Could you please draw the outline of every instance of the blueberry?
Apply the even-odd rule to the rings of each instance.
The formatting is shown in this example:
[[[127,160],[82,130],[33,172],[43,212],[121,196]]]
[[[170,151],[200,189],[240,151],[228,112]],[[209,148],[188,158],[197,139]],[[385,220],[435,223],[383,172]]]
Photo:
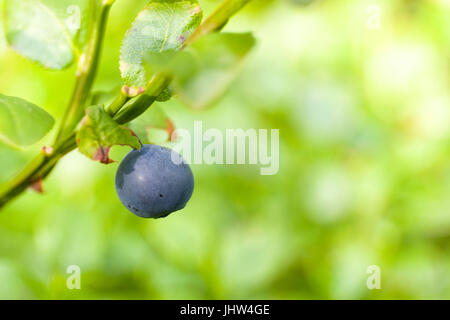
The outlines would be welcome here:
[[[193,174],[188,164],[187,165],[179,154],[169,149],[155,145],[143,145],[140,150],[132,150],[122,161],[117,171],[115,184],[118,197],[127,209],[138,216],[146,218],[159,218],[168,216],[172,212],[179,210],[185,207],[192,194],[194,186]]]

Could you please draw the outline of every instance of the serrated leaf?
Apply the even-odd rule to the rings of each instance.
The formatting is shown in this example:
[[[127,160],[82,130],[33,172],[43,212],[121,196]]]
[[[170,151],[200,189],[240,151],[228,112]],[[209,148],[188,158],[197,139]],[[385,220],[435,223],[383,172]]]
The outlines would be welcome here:
[[[83,120],[80,128],[77,134],[76,139],[78,146],[80,152],[92,159],[107,164],[113,162],[109,157],[110,148],[114,145],[127,145],[140,150],[141,145],[136,135],[129,129],[116,123],[104,110],[103,106],[92,106],[86,109],[86,115]]]
[[[87,14],[90,0],[7,0],[5,4],[5,26],[6,38],[9,45],[19,53],[31,60],[39,63],[47,68],[59,70],[63,69],[70,65],[73,61],[78,48],[84,44],[87,38],[88,20]]]
[[[214,103],[221,97],[237,75],[242,62],[246,56],[255,44],[255,40],[251,33],[214,33],[202,37],[190,46],[188,50],[191,54],[193,60],[182,68],[177,67],[175,85],[178,96],[182,102],[195,109],[202,109]]]
[[[121,50],[120,69],[124,83],[132,88],[137,92],[139,88],[145,87],[150,77],[145,71],[142,61],[144,55],[151,52],[157,53],[169,50],[175,50],[179,49],[190,34],[197,28],[201,21],[202,16],[202,12],[197,0],[152,0],[138,16],[124,38]]]
[[[20,98],[7,96],[0,94],[0,140],[6,143],[15,145],[24,146],[30,145],[41,139],[52,127],[54,123],[54,118],[45,111],[37,106]]]
[[[172,121],[162,109],[158,105],[154,105],[147,110],[144,114],[132,121],[129,125],[130,129],[134,131],[140,138],[142,143],[146,144],[151,143],[155,144],[156,143],[171,141],[172,140],[175,129],[174,125]]]

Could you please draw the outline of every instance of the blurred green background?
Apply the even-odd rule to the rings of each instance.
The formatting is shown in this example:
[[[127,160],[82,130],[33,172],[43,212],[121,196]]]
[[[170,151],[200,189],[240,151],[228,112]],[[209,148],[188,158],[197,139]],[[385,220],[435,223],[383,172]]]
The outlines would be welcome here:
[[[260,176],[258,166],[222,166],[192,165],[197,186],[187,207],[165,219],[145,220],[130,214],[119,202],[113,187],[117,163],[106,166],[91,161],[75,151],[63,159],[46,182],[44,196],[28,191],[0,212],[0,299],[365,299],[450,298],[450,2],[446,0],[343,0],[337,1],[256,0],[233,19],[225,30],[238,32],[253,31],[258,42],[231,88],[212,109],[194,112],[174,99],[162,105],[178,128],[193,129],[193,120],[202,120],[205,128],[280,128],[280,170],[276,176]],[[74,67],[62,72],[49,72],[19,56],[7,47],[3,35],[0,39],[0,93],[19,96],[43,107],[57,119],[61,118],[72,88]],[[146,0],[116,1],[109,24],[96,89],[109,89],[121,84],[118,67],[121,39]],[[0,183],[4,182],[27,163],[42,145],[51,141],[54,132],[32,147],[21,151],[0,144]],[[381,290],[368,290],[366,268],[377,264],[381,271]],[[68,265],[78,265],[81,269],[81,290],[67,290]],[[381,29],[372,29],[368,23],[371,5],[379,5]],[[200,0],[205,13],[210,13],[218,1]],[[119,160],[129,149],[120,146],[113,151],[113,158]]]

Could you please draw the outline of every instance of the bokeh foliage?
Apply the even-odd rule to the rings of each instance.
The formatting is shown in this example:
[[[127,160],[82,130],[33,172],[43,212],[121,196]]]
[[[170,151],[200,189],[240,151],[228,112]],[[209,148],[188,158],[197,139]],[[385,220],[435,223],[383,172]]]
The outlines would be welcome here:
[[[123,208],[114,191],[115,164],[106,166],[90,161],[76,151],[64,158],[46,182],[44,196],[29,191],[0,212],[0,298],[66,299],[114,298],[183,299],[222,298],[323,299],[450,298],[450,30],[448,26],[450,6],[446,0],[344,0],[336,1],[256,0],[225,27],[226,32],[254,32],[257,43],[232,87],[214,107],[200,112],[187,108],[175,99],[160,105],[178,127],[192,130],[194,120],[202,120],[205,128],[280,128],[280,172],[273,176],[259,176],[259,167],[192,165],[197,185],[192,199],[184,210],[165,219],[152,221],[137,218]],[[0,93],[23,98],[42,107],[60,120],[72,86],[74,67],[62,72],[50,72],[20,57],[6,47],[4,37],[0,35]],[[134,18],[147,1],[116,1],[109,24],[96,89],[106,90],[121,85],[118,65],[121,41]],[[51,141],[51,135],[30,148],[19,150],[0,144],[0,184],[26,164],[42,145]],[[82,272],[82,290],[66,290],[66,267],[73,264],[80,265]],[[378,265],[381,269],[381,290],[367,290],[368,265]],[[374,4],[381,7],[381,30],[367,29],[368,7]],[[114,147],[111,158],[118,160],[128,151],[127,147]],[[218,1],[201,0],[206,15],[215,7]]]

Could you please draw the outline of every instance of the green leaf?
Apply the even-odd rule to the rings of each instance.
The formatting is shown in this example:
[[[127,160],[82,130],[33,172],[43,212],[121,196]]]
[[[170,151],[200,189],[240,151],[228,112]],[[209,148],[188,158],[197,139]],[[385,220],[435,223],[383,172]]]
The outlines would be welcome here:
[[[129,125],[130,129],[134,131],[140,138],[142,143],[147,144],[151,143],[154,144],[161,143],[169,141],[173,138],[172,135],[175,130],[174,125],[172,121],[162,109],[159,105],[154,105],[147,110],[144,114],[132,121]]]
[[[63,69],[70,65],[78,53],[78,49],[84,45],[87,39],[87,32],[89,25],[88,10],[92,11],[89,0],[7,0],[5,4],[5,24],[6,38],[10,46],[22,55],[33,61],[37,62],[47,68],[59,70]]]
[[[20,98],[7,96],[0,94],[0,140],[9,144],[24,146],[30,145],[41,139],[52,127],[54,123],[54,119],[47,112],[35,105]]]
[[[197,109],[201,109],[211,105],[219,99],[225,92],[236,76],[244,59],[255,44],[255,40],[251,33],[246,33],[240,34],[234,33],[213,33],[202,37],[190,46],[188,50],[192,55],[192,62],[182,68],[177,67],[175,85],[177,94],[181,101],[193,108]],[[178,66],[179,62],[174,64]]]
[[[105,112],[103,107],[98,105],[87,108],[86,115],[83,120],[81,127],[77,134],[76,139],[78,146],[80,152],[92,159],[107,164],[113,162],[109,157],[110,148],[114,145],[127,145],[140,150],[141,145],[136,135],[128,128],[119,125]]]
[[[144,88],[152,75],[146,74],[142,61],[144,55],[152,52],[157,53],[169,50],[178,50],[190,34],[197,28],[201,21],[202,16],[202,12],[197,0],[152,0],[138,16],[134,22],[132,27],[127,33],[123,41],[121,51],[120,68],[123,79],[126,85],[133,89],[132,92],[138,92],[140,88]]]

